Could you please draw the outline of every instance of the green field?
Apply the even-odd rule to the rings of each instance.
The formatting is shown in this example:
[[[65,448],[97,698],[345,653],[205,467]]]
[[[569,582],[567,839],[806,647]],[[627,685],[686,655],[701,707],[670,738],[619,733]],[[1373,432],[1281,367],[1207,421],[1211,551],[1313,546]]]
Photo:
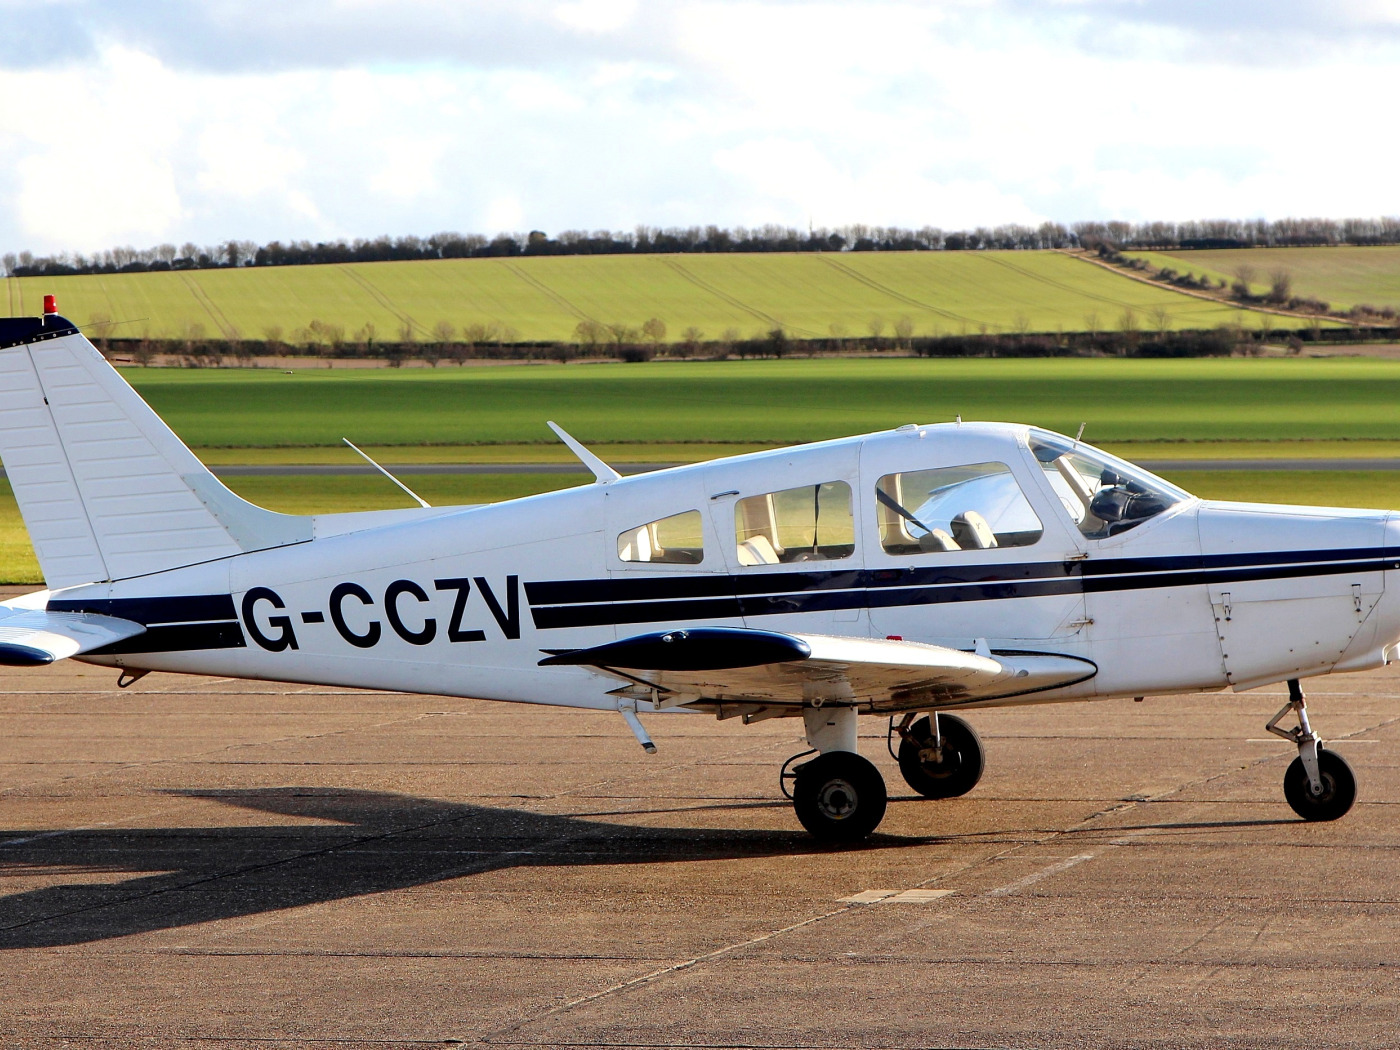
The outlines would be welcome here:
[[[483,443],[555,443],[544,422],[553,418],[585,442],[666,443],[741,442],[770,445],[842,436],[914,422],[946,422],[954,417],[1017,420],[1071,432],[1087,421],[1086,438],[1095,442],[1319,439],[1400,440],[1400,362],[1377,358],[1152,360],[1119,359],[895,359],[841,359],[370,371],[310,369],[289,375],[270,370],[125,369],[124,374],[189,445],[200,447],[338,446],[343,436],[365,446],[468,445]]]
[[[45,293],[57,294],[61,313],[82,325],[100,317],[124,323],[110,334],[125,337],[177,338],[195,324],[209,337],[261,339],[275,326],[288,338],[314,320],[343,326],[349,337],[369,321],[382,339],[397,340],[405,324],[423,340],[444,320],[460,331],[468,325],[496,324],[510,329],[520,341],[570,341],[580,320],[636,327],[649,318],[661,318],[674,342],[692,325],[712,341],[732,330],[745,339],[780,326],[797,338],[870,337],[875,322],[889,338],[903,317],[920,336],[1029,330],[1045,332],[1116,329],[1130,309],[1138,327],[1208,328],[1234,322],[1258,328],[1262,316],[1137,282],[1061,253],[1049,251],[662,255],[450,260],[6,279],[7,298],[0,300],[11,316],[37,314]],[[1269,319],[1270,326],[1286,326],[1289,319]]]
[[[1282,268],[1292,275],[1293,294],[1326,300],[1333,309],[1347,310],[1359,304],[1400,308],[1400,246],[1339,246],[1331,247],[1229,249],[1201,251],[1129,252],[1124,254],[1146,258],[1152,265],[1233,282],[1239,266],[1248,266],[1254,270],[1251,288],[1260,295],[1268,290],[1272,273]]]

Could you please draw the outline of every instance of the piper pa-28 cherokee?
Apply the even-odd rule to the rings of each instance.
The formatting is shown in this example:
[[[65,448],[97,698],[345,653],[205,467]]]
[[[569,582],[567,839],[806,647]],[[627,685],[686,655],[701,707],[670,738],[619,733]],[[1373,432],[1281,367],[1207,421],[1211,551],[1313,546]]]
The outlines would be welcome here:
[[[1288,681],[1290,701],[1268,725],[1298,747],[1283,780],[1286,800],[1306,820],[1337,819],[1356,798],[1352,770],[1311,731],[1299,678],[1384,666],[1400,644],[1400,513],[1208,502],[1080,441],[1025,425],[964,422],[918,426],[622,477],[562,432],[597,483],[494,505],[310,516],[276,514],[239,499],[204,467],[49,300],[43,318],[0,319],[0,453],[49,588],[0,604],[0,664],[41,665],[69,657],[121,669],[120,685],[153,670],[529,702],[619,712],[648,753],[656,750],[637,715],[686,709],[744,722],[800,716],[811,751],[780,780],[805,828],[822,840],[860,840],[881,823],[888,795],[878,768],[856,752],[858,715],[889,717],[904,779],[923,797],[946,798],[968,793],[983,772],[982,744],[957,712],[985,707],[1247,688]]]

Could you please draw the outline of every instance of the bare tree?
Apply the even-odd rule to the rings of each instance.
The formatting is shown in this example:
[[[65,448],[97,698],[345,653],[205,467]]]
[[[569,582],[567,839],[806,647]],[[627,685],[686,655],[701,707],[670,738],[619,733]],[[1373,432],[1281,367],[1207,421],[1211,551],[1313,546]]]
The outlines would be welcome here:
[[[574,341],[579,345],[581,353],[588,354],[595,354],[603,343],[607,341],[609,336],[608,329],[599,322],[591,319],[580,320],[575,327],[574,334]]]
[[[641,327],[641,334],[653,348],[665,340],[667,332],[667,326],[660,318],[652,317],[643,323]]]
[[[868,324],[868,329],[875,344],[875,349],[880,349],[880,341],[883,335],[885,328],[885,322],[882,317],[876,316],[871,318]]]
[[[1164,306],[1160,305],[1154,308],[1151,312],[1152,321],[1155,328],[1159,335],[1164,335],[1170,330],[1172,322],[1171,312]]]
[[[1120,354],[1125,354],[1136,345],[1138,332],[1140,328],[1140,322],[1135,310],[1131,307],[1126,307],[1118,319],[1118,327],[1124,338],[1123,345],[1120,349]]]
[[[1252,266],[1241,264],[1234,269],[1234,281],[1230,288],[1236,297],[1242,300],[1246,300],[1252,297],[1252,283],[1255,277],[1255,271]]]
[[[373,322],[367,321],[355,334],[355,339],[358,345],[358,352],[361,357],[373,357],[375,352],[375,344],[377,336],[377,327]]]
[[[682,332],[682,340],[671,351],[679,356],[690,357],[698,353],[704,333],[699,327],[691,325]]]
[[[442,358],[451,356],[452,348],[455,344],[457,331],[455,326],[446,320],[441,320],[434,325],[432,331],[433,339],[426,344],[420,354],[427,363],[434,368]]]
[[[901,346],[907,349],[911,344],[914,328],[914,322],[909,316],[903,315],[894,322],[894,330],[896,338]]]
[[[726,357],[733,351],[735,344],[741,339],[741,334],[738,328],[732,326],[725,328],[721,334],[720,343],[721,357]]]
[[[1091,311],[1084,316],[1085,330],[1092,335],[1096,335],[1100,328],[1100,319],[1097,312]]]
[[[631,343],[636,343],[639,337],[637,330],[619,322],[615,322],[606,326],[607,331],[611,339],[615,352],[620,355],[625,346]]]
[[[1286,303],[1292,296],[1292,279],[1291,274],[1287,269],[1279,268],[1272,271],[1270,276],[1271,284],[1269,300],[1274,303]]]
[[[1031,323],[1028,315],[1023,312],[1018,312],[1013,319],[1012,328],[1015,333],[1020,336],[1026,335],[1029,331]]]

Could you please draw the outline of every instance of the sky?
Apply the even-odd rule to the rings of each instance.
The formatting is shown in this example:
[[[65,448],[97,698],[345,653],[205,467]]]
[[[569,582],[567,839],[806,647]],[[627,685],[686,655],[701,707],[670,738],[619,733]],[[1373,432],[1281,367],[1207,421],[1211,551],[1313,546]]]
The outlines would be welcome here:
[[[1400,145],[1392,107],[1400,72],[1400,0],[947,0],[921,3],[706,0],[0,0],[0,251],[87,252],[124,244],[329,239],[455,231],[485,233],[703,225],[833,227],[854,223],[949,229],[1047,221],[1400,215]]]

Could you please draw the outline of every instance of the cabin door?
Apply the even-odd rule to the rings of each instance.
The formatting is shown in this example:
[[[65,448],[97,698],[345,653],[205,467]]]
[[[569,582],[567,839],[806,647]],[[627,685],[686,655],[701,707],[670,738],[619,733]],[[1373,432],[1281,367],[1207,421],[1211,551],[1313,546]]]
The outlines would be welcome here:
[[[1063,651],[1083,647],[1088,621],[1079,566],[1085,547],[1026,449],[1008,435],[954,441],[869,444],[862,461],[860,512],[866,521],[868,598],[873,634],[970,649],[983,638],[994,648]]]
[[[772,453],[740,464],[719,462],[706,472],[710,518],[728,568],[731,590],[745,626],[758,629],[865,637],[869,632],[856,501],[859,442],[851,442]]]

